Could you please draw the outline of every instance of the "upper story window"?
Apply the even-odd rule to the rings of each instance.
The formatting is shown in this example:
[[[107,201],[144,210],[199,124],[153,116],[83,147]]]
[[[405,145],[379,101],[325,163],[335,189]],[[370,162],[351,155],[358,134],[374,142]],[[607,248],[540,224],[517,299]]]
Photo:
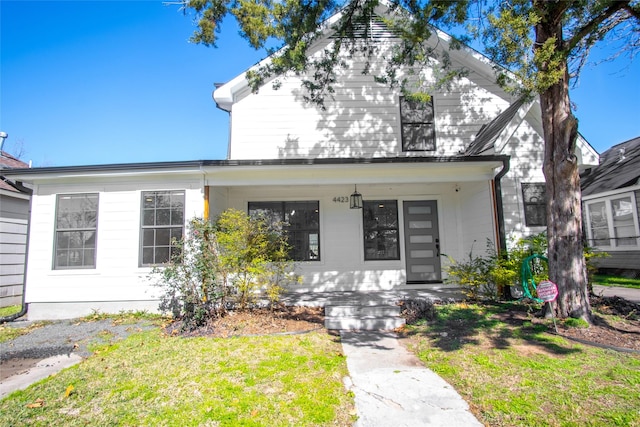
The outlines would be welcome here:
[[[57,195],[55,226],[54,269],[83,269],[96,268],[96,244],[98,201],[98,194],[71,194],[69,195]]]
[[[254,217],[261,217],[275,226],[283,226],[287,233],[287,238],[290,248],[290,258],[295,261],[320,261],[320,252],[319,201],[281,201],[277,202],[249,202],[249,216]]]
[[[393,200],[384,200],[380,201],[364,201],[363,206],[364,250],[365,260],[396,260],[400,259],[398,214],[397,201]]]
[[[585,202],[586,214],[586,228],[588,240],[588,245],[596,247],[604,247],[608,250],[617,249],[623,250],[628,249],[637,249],[640,245],[640,234],[638,216],[638,210],[634,193],[627,193]]]
[[[522,183],[522,189],[524,206],[525,220],[526,226],[546,226],[546,201],[545,196],[546,192],[544,183]]]
[[[402,144],[402,151],[434,151],[436,147],[435,140],[435,127],[434,118],[433,97],[429,101],[425,101],[404,97],[400,97],[400,109]]]
[[[177,254],[179,250],[176,243],[182,239],[184,228],[184,213],[185,191],[151,191],[142,193],[141,247],[140,265],[147,266],[161,264],[170,261],[171,257]]]

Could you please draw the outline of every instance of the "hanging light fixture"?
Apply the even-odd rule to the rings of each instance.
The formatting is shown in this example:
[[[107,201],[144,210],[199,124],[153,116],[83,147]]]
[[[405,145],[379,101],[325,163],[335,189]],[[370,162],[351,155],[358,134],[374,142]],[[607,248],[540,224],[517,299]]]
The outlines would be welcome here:
[[[357,190],[357,185],[355,185],[355,189],[354,193],[350,196],[350,208],[353,209],[362,209],[363,205],[363,201],[362,196]]]

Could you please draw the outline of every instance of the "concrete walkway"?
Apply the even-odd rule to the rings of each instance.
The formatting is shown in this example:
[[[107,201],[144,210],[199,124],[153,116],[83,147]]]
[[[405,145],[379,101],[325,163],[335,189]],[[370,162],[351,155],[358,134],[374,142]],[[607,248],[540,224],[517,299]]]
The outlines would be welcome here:
[[[593,290],[596,295],[608,297],[618,296],[627,300],[635,303],[640,304],[640,289],[634,288],[616,287],[612,287],[597,285],[593,285]]]
[[[402,347],[393,333],[364,331],[359,332],[341,331],[340,334],[350,376],[346,385],[355,395],[355,401],[358,418],[355,427],[414,426],[472,427],[482,425],[469,410],[468,405],[454,389],[440,377],[423,365],[417,358]]]

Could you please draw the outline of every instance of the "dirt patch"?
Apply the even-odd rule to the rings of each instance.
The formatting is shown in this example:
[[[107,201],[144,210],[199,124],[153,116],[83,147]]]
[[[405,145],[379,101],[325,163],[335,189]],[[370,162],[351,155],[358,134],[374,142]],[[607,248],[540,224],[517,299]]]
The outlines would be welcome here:
[[[635,350],[640,352],[640,305],[618,297],[599,297],[591,297],[591,305],[595,313],[593,325],[586,328],[569,328],[562,326],[557,327],[560,334],[574,339],[583,340],[606,346]]]
[[[300,333],[324,328],[324,309],[320,307],[281,306],[272,310],[268,309],[255,309],[239,311],[231,311],[224,317],[210,320],[205,326],[191,331],[182,331],[181,322],[175,322],[165,327],[165,332],[170,335],[193,336],[229,337],[238,336],[263,335],[291,333]]]
[[[3,381],[11,376],[21,374],[27,372],[31,368],[35,367],[40,360],[41,359],[19,358],[11,359],[0,363],[0,381]]]

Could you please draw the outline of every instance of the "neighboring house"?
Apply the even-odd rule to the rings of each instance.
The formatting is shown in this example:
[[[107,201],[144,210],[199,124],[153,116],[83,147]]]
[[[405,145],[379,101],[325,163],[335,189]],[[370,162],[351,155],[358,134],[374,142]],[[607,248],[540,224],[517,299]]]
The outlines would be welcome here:
[[[606,252],[608,256],[597,260],[598,267],[603,270],[624,271],[640,278],[640,137],[613,146],[602,154],[600,165],[584,172],[581,177],[584,221],[584,228],[588,245],[600,251]]]
[[[0,307],[5,307],[20,304],[22,300],[24,280],[30,200],[31,190],[20,183],[5,177],[4,174],[8,169],[27,168],[27,164],[5,152],[0,150]]]
[[[256,94],[250,90],[244,74],[217,88],[213,94],[218,107],[230,113],[230,140],[227,160],[42,168],[16,172],[16,177],[35,184],[27,290],[30,318],[71,317],[94,310],[157,309],[157,295],[146,279],[151,267],[167,260],[171,249],[171,238],[183,236],[187,219],[194,216],[213,217],[231,207],[251,213],[263,212],[286,222],[303,283],[295,289],[301,292],[382,290],[442,286],[449,257],[459,259],[486,252],[488,242],[494,248],[507,245],[510,238],[544,231],[543,137],[539,102],[514,99],[496,85],[491,62],[469,48],[450,52],[453,65],[467,68],[468,75],[447,88],[433,90],[430,102],[413,102],[363,72],[361,58],[345,58],[351,68],[341,71],[332,97],[326,99],[325,110],[303,103],[300,78],[280,76],[278,91],[267,81]],[[597,153],[581,138],[578,142],[578,161],[586,165],[597,165]],[[446,48],[448,37],[440,32],[432,42]],[[384,50],[394,41],[382,35],[377,41]],[[332,41],[329,34],[317,44],[313,54]],[[430,69],[421,78],[434,79]]]

